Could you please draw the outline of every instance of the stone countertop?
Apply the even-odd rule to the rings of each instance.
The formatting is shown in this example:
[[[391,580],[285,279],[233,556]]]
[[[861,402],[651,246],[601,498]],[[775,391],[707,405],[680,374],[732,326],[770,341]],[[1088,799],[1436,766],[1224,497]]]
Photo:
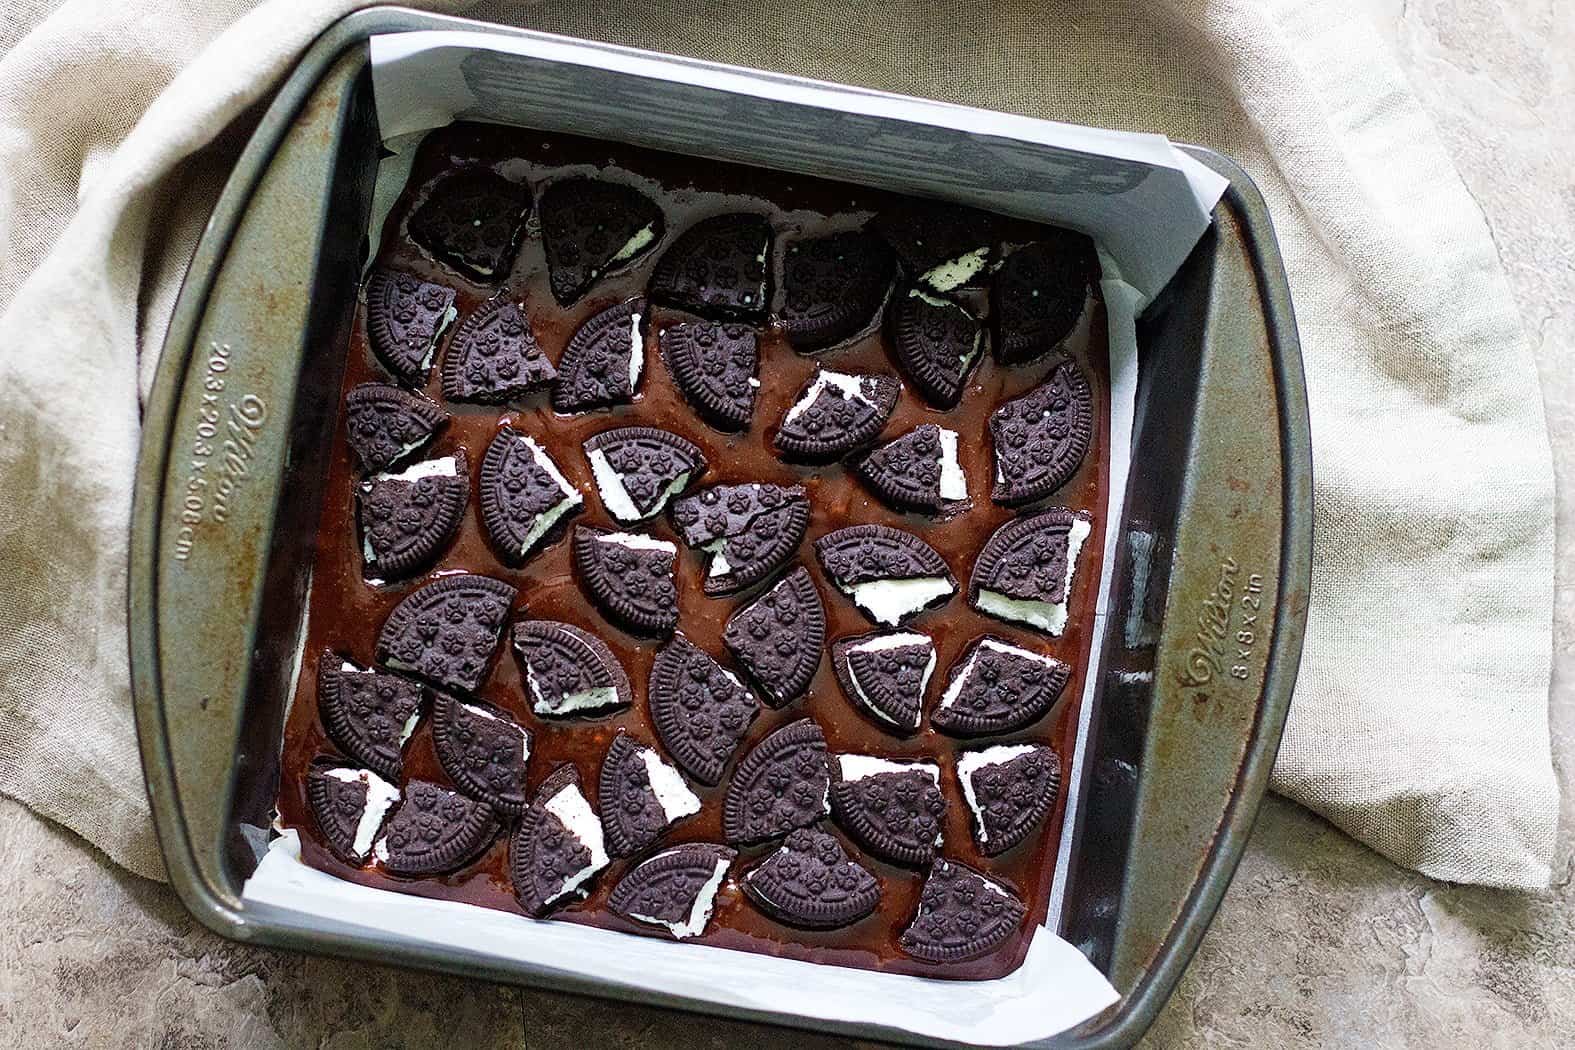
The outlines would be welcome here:
[[[1555,18],[1558,0],[1514,0],[1500,9],[1480,0],[1383,0],[1374,11],[1489,223],[1536,352],[1557,465],[1559,558],[1552,709],[1555,761],[1565,803],[1552,891],[1535,897],[1438,884],[1396,867],[1291,803],[1270,797],[1218,919],[1148,1041],[1151,1046],[1551,1045],[1575,1028],[1575,556],[1575,298],[1575,22]],[[73,836],[0,799],[0,1045],[216,1047],[608,1047],[643,1046],[728,1047],[746,1038],[760,1049],[841,1045],[808,1034],[245,947],[223,941],[197,925],[167,888],[125,875]]]

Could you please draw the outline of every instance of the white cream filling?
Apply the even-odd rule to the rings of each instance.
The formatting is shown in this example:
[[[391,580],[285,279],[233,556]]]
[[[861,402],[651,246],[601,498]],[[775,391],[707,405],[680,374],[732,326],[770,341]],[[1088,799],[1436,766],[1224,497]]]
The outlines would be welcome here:
[[[640,327],[641,315],[637,310],[631,313],[630,326],[630,343],[628,373],[628,390],[632,394],[636,388],[642,371],[644,355],[644,344],[641,334]]]
[[[857,699],[875,716],[894,725],[901,724],[873,702],[859,678],[851,659],[852,655],[901,648],[923,646],[928,649],[928,661],[919,685],[918,692],[921,702],[914,715],[910,728],[917,728],[922,714],[922,699],[936,665],[937,658],[931,639],[925,635],[907,631],[880,636],[850,647],[848,671]]]
[[[715,577],[724,575],[731,571],[732,567],[725,556],[724,551],[727,541],[725,537],[702,545],[702,549],[711,553],[712,557],[707,572],[708,577]]]
[[[783,420],[783,426],[791,424],[807,410],[827,387],[834,387],[843,399],[871,403],[864,393],[865,384],[873,381],[868,378],[825,370],[820,370],[803,396],[791,406]]]
[[[707,925],[714,909],[714,902],[730,862],[727,858],[718,858],[711,876],[697,891],[686,920],[682,922],[674,922],[638,913],[630,912],[633,919],[665,927],[677,940],[700,935]]]
[[[402,727],[400,737],[400,743],[402,747],[405,744],[413,733],[420,720],[420,714],[419,709],[408,717]]]
[[[676,769],[662,760],[654,748],[642,747],[640,754],[646,769],[649,784],[663,812],[666,823],[670,824],[700,811],[701,803],[697,796],[692,792]]]
[[[552,901],[575,892],[597,872],[610,862],[605,850],[601,823],[577,785],[571,783],[563,787],[544,804],[544,809],[561,823],[567,832],[589,851],[590,859],[586,866],[566,877]]]
[[[327,775],[346,783],[362,783],[366,785],[367,795],[357,826],[352,848],[352,852],[357,859],[364,861],[373,845],[373,840],[388,811],[400,797],[399,790],[377,775],[367,770],[360,770],[340,767],[326,770]]]
[[[958,436],[956,432],[945,428],[938,428],[940,451],[939,465],[940,469],[939,494],[942,500],[963,500],[968,497],[966,478],[957,460]]]
[[[521,556],[528,553],[565,513],[583,503],[583,496],[565,477],[545,449],[528,435],[520,434],[517,440],[527,447],[535,463],[546,472],[563,495],[563,499],[537,516],[521,542],[520,552]]]
[[[922,288],[915,288],[909,291],[910,297],[915,297],[934,307],[956,310],[967,315],[971,321],[975,319],[962,306],[950,300],[928,294]],[[981,326],[976,332],[971,349],[959,355],[959,372],[966,374],[971,364],[981,354],[985,330]]]
[[[428,372],[431,368],[438,344],[444,334],[458,316],[458,308],[450,304],[446,309],[426,347],[419,367],[423,373]]]
[[[1038,662],[1050,670],[1057,666],[1057,661],[1048,656],[985,637],[972,652],[963,667],[954,677],[942,696],[939,706],[943,710],[954,705],[973,672],[980,655],[983,651],[988,650]]]
[[[1039,750],[1037,746],[1029,744],[996,746],[960,754],[957,761],[957,774],[968,806],[973,815],[978,841],[982,845],[987,842],[988,834],[983,818],[983,811],[977,799],[973,782],[973,774],[981,769],[1004,764],[1019,757]]]
[[[952,290],[968,282],[983,269],[990,250],[988,246],[982,246],[954,258],[941,263],[927,271],[920,277],[920,283],[943,292]]]
[[[843,754],[836,757],[841,781],[850,783],[884,773],[906,773],[921,769],[939,786],[940,782],[939,765],[916,761],[901,761],[860,754]]]
[[[555,703],[547,699],[541,689],[534,670],[526,663],[527,684],[533,698],[533,711],[540,715],[558,716],[585,710],[592,710],[616,705],[619,701],[618,690],[613,687],[596,687],[586,690],[562,694]]]
[[[460,704],[460,707],[470,714],[507,725],[518,733],[522,740],[522,764],[528,764],[531,747],[531,738],[528,730],[523,727],[503,719],[482,708],[467,704]]]
[[[599,537],[599,542],[616,544],[630,550],[659,551],[676,556],[677,547],[671,542],[660,540],[644,534],[616,532]]]
[[[383,472],[362,483],[362,490],[369,492],[376,482],[391,481],[412,483],[427,477],[455,477],[459,476],[458,457],[450,456],[420,461],[399,472]]]
[[[999,618],[1024,623],[1055,636],[1063,633],[1068,617],[1068,600],[1071,595],[1077,561],[1081,548],[1091,531],[1091,522],[1078,516],[1069,529],[1067,544],[1067,572],[1064,597],[1059,603],[1019,599],[985,588],[980,589],[976,605],[981,611]]]
[[[841,588],[873,619],[884,624],[895,625],[912,613],[927,606],[932,600],[954,592],[954,586],[946,577],[913,577],[915,578],[873,580]]]
[[[651,243],[655,237],[654,224],[647,224],[633,235],[609,260],[608,267],[631,259]]]
[[[612,466],[599,448],[587,453],[594,479],[605,507],[614,518],[622,523],[630,524],[652,517],[661,512],[672,498],[684,490],[689,480],[689,472],[680,473],[663,491],[648,514],[642,513],[629,495],[620,474]]]

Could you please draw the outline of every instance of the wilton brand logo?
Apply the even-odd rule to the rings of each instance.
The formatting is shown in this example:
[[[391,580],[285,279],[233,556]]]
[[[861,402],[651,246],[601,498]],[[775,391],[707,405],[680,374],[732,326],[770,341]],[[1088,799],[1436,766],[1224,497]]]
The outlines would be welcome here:
[[[250,475],[258,436],[268,417],[267,405],[261,397],[248,393],[227,402],[221,400],[229,383],[233,348],[227,343],[211,343],[200,384],[184,482],[181,486],[172,554],[176,562],[188,562],[204,522],[224,523],[230,517],[233,497],[239,485]]]
[[[1177,671],[1177,682],[1185,688],[1199,688],[1226,676],[1238,680],[1247,680],[1251,673],[1249,665],[1258,636],[1257,623],[1262,606],[1263,577],[1256,573],[1248,574],[1243,584],[1240,580],[1241,570],[1235,559],[1227,557],[1221,564],[1213,592],[1202,600],[1197,617],[1195,633],[1183,668]],[[1235,621],[1238,603],[1241,609],[1239,622]]]

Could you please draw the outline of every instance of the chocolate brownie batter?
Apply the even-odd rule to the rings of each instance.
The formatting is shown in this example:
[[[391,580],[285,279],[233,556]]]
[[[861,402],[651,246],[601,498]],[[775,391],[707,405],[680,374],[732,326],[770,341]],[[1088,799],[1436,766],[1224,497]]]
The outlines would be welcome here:
[[[624,631],[589,602],[570,556],[576,527],[639,533],[676,546],[677,633],[746,685],[757,702],[717,784],[685,779],[700,808],[671,822],[654,809],[648,846],[613,859],[572,839],[553,856],[605,861],[549,918],[660,938],[681,927],[679,908],[640,922],[637,890],[672,867],[689,893],[736,847],[709,921],[689,942],[825,963],[952,979],[994,979],[1017,968],[1047,907],[1065,794],[1011,848],[982,850],[957,766],[962,755],[1005,744],[1049,747],[1048,769],[1068,768],[1090,643],[1108,496],[1109,396],[1105,319],[1094,279],[1074,327],[1038,358],[1005,366],[981,345],[954,407],[936,407],[895,357],[892,323],[904,296],[942,318],[936,338],[958,339],[952,302],[990,327],[991,270],[1018,245],[1065,242],[1066,232],[990,215],[981,241],[990,247],[953,267],[911,222],[945,207],[839,183],[521,129],[458,124],[427,136],[376,248],[373,272],[406,274],[453,292],[455,313],[423,369],[418,345],[403,345],[398,375],[374,353],[365,301],[348,346],[320,350],[348,354],[344,393],[366,382],[400,383],[452,417],[398,467],[463,453],[473,487],[483,455],[504,425],[534,440],[580,498],[576,504],[549,487],[540,507],[553,522],[520,559],[502,557],[481,519],[482,496],[473,490],[456,535],[413,577],[382,582],[366,566],[356,503],[365,474],[344,414],[323,462],[327,475],[303,663],[284,738],[279,821],[300,833],[305,863],[360,885],[525,914],[542,910],[539,890],[516,891],[510,868],[518,816],[468,812],[485,799],[447,772],[434,739],[436,689],[429,687],[407,743],[392,786],[422,804],[393,802],[378,837],[399,821],[401,835],[449,810],[491,839],[477,856],[440,875],[396,875],[401,853],[379,841],[358,867],[322,831],[311,800],[314,768],[367,766],[336,743],[320,694],[320,662],[408,673],[378,660],[378,636],[400,600],[447,574],[474,573],[516,589],[496,652],[475,689],[449,684],[465,719],[503,741],[524,741],[525,783],[507,799],[541,799],[542,785],[572,765],[585,800],[598,812],[614,801],[597,797],[602,763],[620,734],[670,765],[646,697],[654,657],[672,639]],[[582,444],[615,426],[660,428],[693,444],[705,464],[681,496],[719,485],[803,486],[811,519],[796,554],[750,587],[709,598],[703,585],[712,552],[686,547],[672,508],[632,525],[608,512]],[[918,842],[906,864],[876,856],[809,795],[772,838],[770,826],[724,821],[724,802],[739,764],[773,733],[807,718],[823,733],[833,793],[853,754],[938,768],[939,804],[925,786],[909,832],[939,823],[940,845]],[[554,411],[551,385],[474,372],[504,403],[444,366],[457,334],[516,304],[542,357],[519,350],[530,377],[545,376],[587,318],[641,297],[644,364],[629,400],[570,414]],[[1059,634],[978,610],[967,586],[979,553],[1002,524],[1051,508],[1068,508],[1091,526],[1076,556]],[[1069,359],[1093,391],[1087,450],[1062,483],[1027,507],[997,502],[991,413],[1042,384]],[[957,587],[947,599],[889,625],[876,622],[827,576],[813,545],[825,534],[859,524],[898,528],[919,537],[943,559]],[[978,738],[940,732],[930,722],[949,680],[984,635],[1066,665],[1068,680],[1052,708],[1014,731]],[[825,608],[824,655],[803,693],[786,700],[763,691],[723,638],[728,620],[802,566]],[[633,699],[568,717],[537,714],[512,640],[516,621],[568,623],[603,643],[627,676]],[[794,463],[777,440],[784,418],[821,371],[902,381],[895,406],[874,439],[832,463]],[[746,427],[723,432],[679,389],[659,349],[662,330],[706,321],[755,333],[759,377]],[[802,302],[784,303],[784,256],[801,240],[834,262],[824,237],[865,229],[892,247],[901,267],[891,294],[867,325]],[[918,728],[885,726],[839,684],[830,649],[876,632],[923,633],[935,647]],[[927,423],[952,431],[967,498],[933,498],[935,514],[895,510],[848,464]],[[794,924],[745,893],[746,875],[772,856],[774,880],[791,845],[836,878],[843,863],[827,836],[879,887],[878,904],[861,912],[868,886],[848,867],[848,925]],[[554,220],[562,238],[590,238],[604,225],[632,245],[553,243],[561,272],[554,281],[540,232],[545,188],[572,179],[602,180],[632,188],[659,207],[659,219],[624,192],[588,196],[627,209]],[[752,257],[683,266],[666,253],[704,219],[734,215],[709,239],[733,252],[769,225],[765,313]],[[503,201],[509,214],[481,216],[461,244],[447,223],[483,197]],[[340,839],[358,830],[342,820],[371,791],[354,773],[341,775]],[[622,877],[666,851],[689,844],[716,844],[654,864],[615,898]],[[957,210],[935,227],[965,246],[976,214]],[[804,783],[823,784],[815,749],[804,749]],[[1014,311],[1033,311],[1032,290],[1014,288]],[[1006,360],[1022,361],[1033,348],[1012,337]],[[1042,436],[1047,449],[1074,446],[1063,430]],[[468,189],[464,199],[444,204],[445,187]],[[499,330],[505,352],[526,336]],[[830,317],[807,338],[804,317]],[[874,796],[885,773],[852,793]],[[873,298],[866,281],[853,288],[856,302]],[[982,895],[983,914],[956,901]],[[516,229],[526,186],[533,205]],[[968,942],[976,924],[989,942]]]

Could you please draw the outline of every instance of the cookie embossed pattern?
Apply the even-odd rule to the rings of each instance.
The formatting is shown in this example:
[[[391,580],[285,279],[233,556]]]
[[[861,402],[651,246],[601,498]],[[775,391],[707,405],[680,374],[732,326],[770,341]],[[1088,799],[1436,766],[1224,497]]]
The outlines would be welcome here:
[[[987,981],[1017,970],[1047,914],[1092,636],[1109,492],[1110,377],[1097,264],[1087,239],[1049,227],[859,187],[553,134],[459,123],[427,135],[384,227],[348,346],[339,432],[329,453],[301,676],[285,730],[278,824],[299,834],[305,864],[359,885],[648,937],[900,974]],[[420,535],[420,557],[386,566],[382,535]],[[440,506],[432,463],[466,493]]]

